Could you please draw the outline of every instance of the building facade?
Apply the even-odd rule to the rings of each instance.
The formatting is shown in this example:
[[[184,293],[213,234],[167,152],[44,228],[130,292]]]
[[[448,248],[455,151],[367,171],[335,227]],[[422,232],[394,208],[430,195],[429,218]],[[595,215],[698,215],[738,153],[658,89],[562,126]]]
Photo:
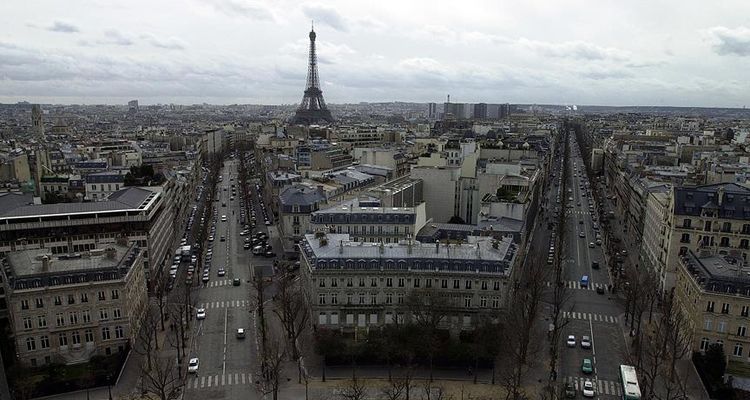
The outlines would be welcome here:
[[[2,273],[9,307],[9,316],[19,362],[31,367],[53,363],[72,364],[86,362],[94,355],[106,355],[127,350],[135,341],[148,302],[143,265],[143,252],[136,246],[111,245],[103,249],[94,249],[72,255],[55,255],[44,249],[20,251],[8,254]]]
[[[306,234],[301,244],[301,280],[312,314],[312,320],[315,325],[350,331],[377,327],[397,321],[405,322],[411,320],[411,315],[405,307],[407,297],[415,290],[425,290],[443,298],[448,306],[441,327],[455,333],[472,328],[479,313],[500,309],[508,292],[508,286],[517,251],[510,239],[496,240],[485,238],[466,244],[452,245],[428,244],[406,241],[392,244],[356,242],[347,234],[318,234]]]

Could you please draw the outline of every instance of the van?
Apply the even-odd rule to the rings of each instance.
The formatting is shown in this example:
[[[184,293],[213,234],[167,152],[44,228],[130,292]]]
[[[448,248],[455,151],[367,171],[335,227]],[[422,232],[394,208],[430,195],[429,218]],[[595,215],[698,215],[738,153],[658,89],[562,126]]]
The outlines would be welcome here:
[[[580,281],[581,288],[588,288],[589,282],[589,276],[587,275],[583,275]]]
[[[244,339],[245,337],[245,332],[244,328],[238,328],[236,332],[236,335],[237,339]]]

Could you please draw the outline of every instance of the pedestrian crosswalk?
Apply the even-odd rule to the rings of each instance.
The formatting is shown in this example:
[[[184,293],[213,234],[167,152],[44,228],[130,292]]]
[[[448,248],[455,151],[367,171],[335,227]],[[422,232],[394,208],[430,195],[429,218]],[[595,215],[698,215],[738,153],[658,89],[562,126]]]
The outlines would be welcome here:
[[[618,318],[613,316],[599,314],[595,313],[575,312],[571,312],[563,311],[562,317],[566,319],[571,319],[590,320],[596,322],[618,323]]]
[[[199,308],[212,309],[220,308],[241,307],[248,307],[252,304],[250,300],[230,300],[226,301],[216,301],[199,304]]]
[[[224,279],[222,280],[214,280],[204,283],[205,287],[218,287],[222,286],[231,285],[232,281],[228,279]]]
[[[252,373],[229,373],[225,374],[218,374],[195,376],[192,380],[188,380],[187,387],[191,389],[201,389],[221,386],[244,385],[252,384]]]
[[[582,391],[586,380],[591,380],[594,384],[596,395],[601,395],[622,396],[621,385],[619,382],[598,379],[579,377],[566,377],[566,383],[572,383],[578,391]]]
[[[571,289],[594,290],[601,286],[606,292],[608,285],[599,283],[590,283],[583,287],[579,281],[565,281],[564,284],[566,288]],[[549,288],[553,285],[552,282],[546,282],[546,284]]]

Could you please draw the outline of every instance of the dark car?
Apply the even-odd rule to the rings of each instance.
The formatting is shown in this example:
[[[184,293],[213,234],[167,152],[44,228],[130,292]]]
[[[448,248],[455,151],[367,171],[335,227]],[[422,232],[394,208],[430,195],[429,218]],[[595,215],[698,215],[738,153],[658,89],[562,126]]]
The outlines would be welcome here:
[[[597,261],[593,261],[591,264],[592,269],[599,269],[599,263]]]
[[[599,286],[596,288],[596,292],[599,294],[604,294],[605,292],[604,288],[603,286]]]
[[[276,255],[272,250],[268,250],[264,253],[264,257],[268,258],[272,258],[276,256]]]
[[[233,286],[240,286],[241,282],[239,278],[234,278],[233,281]]]

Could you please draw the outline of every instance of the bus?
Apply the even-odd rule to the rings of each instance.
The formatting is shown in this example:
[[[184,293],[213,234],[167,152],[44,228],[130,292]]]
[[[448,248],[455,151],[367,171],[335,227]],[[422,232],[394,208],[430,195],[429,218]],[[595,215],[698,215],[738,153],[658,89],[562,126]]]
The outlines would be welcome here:
[[[641,392],[639,386],[635,367],[627,365],[620,365],[620,380],[622,387],[622,398],[625,400],[641,400]]]

